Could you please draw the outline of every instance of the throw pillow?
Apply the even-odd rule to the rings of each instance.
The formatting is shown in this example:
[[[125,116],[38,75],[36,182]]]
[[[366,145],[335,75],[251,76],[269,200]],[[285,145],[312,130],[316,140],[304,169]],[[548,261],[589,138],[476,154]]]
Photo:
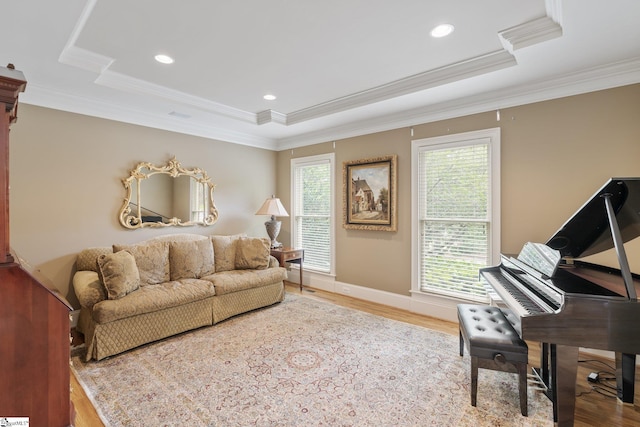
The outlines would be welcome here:
[[[238,234],[237,235],[223,236],[211,236],[212,243],[214,251],[215,265],[215,271],[218,272],[234,270],[235,269],[236,247],[236,241],[244,235]]]
[[[105,255],[113,253],[112,247],[93,247],[82,250],[78,255],[76,262],[76,271],[93,271],[98,272],[97,264],[97,260],[100,255]]]
[[[98,274],[106,290],[108,299],[118,299],[138,289],[140,284],[140,275],[133,255],[125,251],[120,251],[115,253],[106,255],[100,255],[97,260]]]
[[[248,238],[244,237],[237,240],[235,262],[235,269],[265,269],[269,267],[270,247],[270,240],[265,238]]]
[[[134,245],[113,245],[113,252],[125,250],[133,255],[139,270],[140,274],[141,285],[152,284],[158,284],[170,281],[169,246],[169,242],[157,242]]]
[[[170,276],[171,280],[178,280],[188,278],[198,278],[215,273],[214,258],[214,252],[211,240],[207,239],[192,241],[180,241],[170,242]]]

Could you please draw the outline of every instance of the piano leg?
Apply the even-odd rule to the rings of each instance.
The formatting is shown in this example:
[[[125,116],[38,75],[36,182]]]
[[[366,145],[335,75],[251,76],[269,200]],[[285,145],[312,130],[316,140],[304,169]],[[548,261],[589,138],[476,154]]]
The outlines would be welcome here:
[[[554,422],[557,421],[557,412],[556,403],[557,401],[555,393],[555,382],[552,377],[552,374],[555,375],[555,369],[551,369],[554,363],[550,358],[552,353],[555,359],[555,349],[550,350],[554,345],[547,343],[542,343],[540,343],[540,367],[538,368],[533,367],[532,369],[535,375],[542,381],[545,388],[543,392],[553,403],[553,416]]]
[[[550,368],[549,359],[549,355],[550,357],[549,351],[550,343],[541,343],[541,353],[540,374],[541,378],[545,381],[546,388],[551,388],[550,379],[550,373],[549,366]]]
[[[553,387],[557,401],[555,402],[555,406],[557,413],[557,427],[572,427],[574,424],[576,382],[578,363],[578,347],[568,346],[557,344],[551,346],[552,370],[555,370],[555,374],[552,373]]]
[[[615,355],[616,369],[617,395],[618,399],[625,403],[634,403],[634,390],[635,380],[636,358],[636,354],[625,354],[616,352]]]

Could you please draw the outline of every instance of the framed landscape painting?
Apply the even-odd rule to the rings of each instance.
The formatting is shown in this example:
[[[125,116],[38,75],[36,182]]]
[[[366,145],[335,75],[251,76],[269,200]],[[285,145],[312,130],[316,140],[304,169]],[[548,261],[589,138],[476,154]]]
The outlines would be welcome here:
[[[345,229],[391,231],[397,231],[396,194],[396,186],[397,178],[396,171],[397,155],[343,162],[343,225]]]

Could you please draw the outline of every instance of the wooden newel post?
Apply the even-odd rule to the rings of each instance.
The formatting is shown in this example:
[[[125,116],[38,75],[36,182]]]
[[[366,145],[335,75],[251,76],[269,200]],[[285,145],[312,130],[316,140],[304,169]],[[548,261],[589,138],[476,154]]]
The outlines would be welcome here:
[[[0,107],[3,103],[5,108],[0,108],[2,114],[0,124],[0,166],[2,170],[0,174],[0,264],[12,263],[14,260],[11,254],[10,243],[9,198],[9,126],[17,120],[18,98],[19,93],[24,91],[27,83],[22,72],[16,70],[11,63],[6,67],[0,67]]]
[[[39,271],[31,269],[28,264],[22,265],[20,259],[11,255],[9,232],[9,127],[17,118],[18,95],[25,90],[26,81],[22,73],[10,64],[6,67],[0,67],[0,186],[0,299],[2,306],[0,313],[0,378],[5,389],[0,392],[0,417],[27,417],[31,426],[66,427],[73,425],[74,411],[70,396],[70,322],[69,313],[72,308],[52,287],[45,285],[44,277]]]

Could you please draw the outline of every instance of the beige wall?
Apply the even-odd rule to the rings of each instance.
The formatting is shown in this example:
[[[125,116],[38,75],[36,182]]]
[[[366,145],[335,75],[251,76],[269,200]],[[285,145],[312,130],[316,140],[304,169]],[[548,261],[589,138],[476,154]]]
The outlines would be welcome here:
[[[640,84],[625,87],[502,110],[500,123],[493,112],[415,126],[413,139],[408,128],[336,141],[334,150],[332,142],[274,152],[21,104],[18,121],[11,129],[11,243],[13,248],[34,267],[40,269],[77,308],[77,302],[70,287],[76,253],[85,247],[134,242],[161,234],[183,232],[227,234],[240,232],[263,236],[265,218],[253,215],[266,197],[275,192],[290,207],[290,158],[336,151],[336,207],[338,222],[336,229],[336,280],[407,296],[411,283],[411,140],[496,127],[502,128],[502,252],[517,252],[526,241],[543,242],[611,176],[640,176]],[[150,229],[130,231],[120,226],[117,217],[125,192],[120,180],[141,160],[163,165],[174,154],[184,167],[203,167],[216,184],[215,199],[221,218],[213,227]],[[342,161],[398,154],[398,231],[394,233],[342,229]],[[633,270],[640,273],[640,244],[634,242],[630,247],[629,258]],[[279,241],[290,243],[290,221],[283,217],[283,225]],[[609,255],[595,260],[611,265],[615,260]]]
[[[335,151],[337,188],[335,200],[338,219],[336,230],[336,281],[407,295],[411,284],[411,140],[497,127],[501,128],[501,162],[502,210],[501,237],[503,253],[517,253],[526,241],[544,242],[611,176],[640,176],[640,84],[501,110],[501,121],[497,121],[495,111],[415,126],[413,138],[407,128],[336,141],[334,150],[332,142],[278,152],[278,195],[290,206],[290,159]],[[398,154],[398,232],[356,231],[342,229],[342,162],[391,154]],[[627,248],[632,271],[640,273],[640,245],[637,240]],[[280,241],[290,243],[290,221],[284,221]],[[615,260],[610,253],[590,260],[614,266]]]
[[[255,216],[255,212],[268,196],[274,193],[276,153],[270,151],[48,109],[20,103],[18,120],[10,129],[10,191],[11,247],[23,258],[49,278],[74,306],[79,307],[70,285],[76,255],[81,249],[92,246],[108,246],[114,243],[131,243],[162,234],[185,232],[204,234],[228,234],[241,232],[266,238],[263,222],[268,218]],[[147,161],[156,164],[164,164],[174,155],[184,168],[200,167],[207,171],[215,185],[214,199],[220,214],[218,223],[210,227],[176,227],[156,229],[127,230],[118,223],[118,214],[126,194],[121,181],[138,162]]]

